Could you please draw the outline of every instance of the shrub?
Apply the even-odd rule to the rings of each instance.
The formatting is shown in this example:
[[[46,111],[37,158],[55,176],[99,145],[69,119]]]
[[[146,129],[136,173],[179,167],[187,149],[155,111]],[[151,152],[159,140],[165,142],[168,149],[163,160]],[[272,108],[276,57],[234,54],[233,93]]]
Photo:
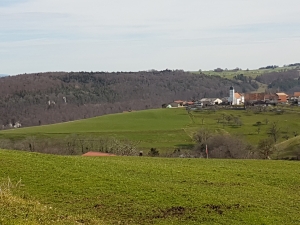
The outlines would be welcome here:
[[[159,151],[155,148],[151,148],[149,152],[148,153],[149,156],[154,157],[159,156]]]
[[[208,153],[210,158],[237,158],[235,159],[242,158],[257,158],[253,149],[255,148],[238,136],[231,136],[233,135],[218,133],[220,134],[214,134],[205,130],[201,129],[195,134],[194,138],[197,143],[194,149],[195,152],[198,157],[206,157],[206,145],[208,148]]]

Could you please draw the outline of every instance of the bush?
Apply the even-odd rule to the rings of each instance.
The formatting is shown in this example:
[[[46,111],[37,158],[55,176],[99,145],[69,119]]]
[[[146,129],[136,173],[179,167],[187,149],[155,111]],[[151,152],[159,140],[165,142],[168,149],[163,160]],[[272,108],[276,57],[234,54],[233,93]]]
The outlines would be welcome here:
[[[206,157],[206,144],[208,148],[208,153],[210,158],[233,158],[237,159],[246,158],[258,158],[258,157],[255,152],[253,146],[249,144],[244,140],[240,137],[236,136],[232,136],[228,134],[211,134],[204,142],[203,139],[198,139],[198,143],[195,148],[194,150],[198,157]]]
[[[81,137],[74,134],[65,137],[64,139],[44,138],[28,137],[22,140],[13,141],[8,139],[2,139],[0,142],[0,148],[7,149],[11,149],[28,151],[52,154],[67,155],[80,155],[85,153],[89,151],[93,151],[110,153],[118,155],[138,155],[138,150],[137,148],[138,142],[135,142],[127,140],[119,140],[115,138],[111,137]]]
[[[154,157],[159,156],[159,151],[155,149],[157,148],[151,148],[149,152],[148,153],[149,156]]]

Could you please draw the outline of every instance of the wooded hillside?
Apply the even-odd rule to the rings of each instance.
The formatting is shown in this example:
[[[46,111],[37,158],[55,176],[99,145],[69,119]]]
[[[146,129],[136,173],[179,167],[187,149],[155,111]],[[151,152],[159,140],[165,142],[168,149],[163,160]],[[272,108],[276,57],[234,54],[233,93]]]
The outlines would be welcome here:
[[[300,90],[300,73],[298,69],[290,69],[292,70],[288,70],[279,72],[272,72],[263,74],[257,77],[256,76],[256,80],[260,82],[268,85],[268,88],[285,92],[292,94],[293,92],[298,91]]]
[[[173,71],[169,70],[162,71],[120,72],[109,73],[107,72],[53,72],[33,74],[26,74],[15,76],[0,78],[0,124],[6,126],[10,123],[14,124],[17,120],[24,126],[42,125],[46,124],[69,121],[107,114],[121,112],[131,110],[138,110],[161,107],[162,104],[171,102],[178,99],[185,100],[196,100],[205,97],[225,97],[229,95],[228,91],[230,86],[234,84],[236,91],[252,91],[256,89],[249,83],[243,83],[222,78],[218,76],[207,76],[203,74],[194,74],[178,70]]]

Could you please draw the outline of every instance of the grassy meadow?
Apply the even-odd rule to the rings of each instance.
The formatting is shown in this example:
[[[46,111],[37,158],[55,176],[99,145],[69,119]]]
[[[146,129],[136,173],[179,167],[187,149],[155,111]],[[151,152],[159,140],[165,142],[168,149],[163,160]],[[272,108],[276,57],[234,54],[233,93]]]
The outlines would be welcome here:
[[[61,156],[6,150],[0,150],[0,183],[5,184],[9,176],[12,184],[19,184],[8,195],[0,191],[0,224],[139,224],[256,224],[300,224],[300,198],[299,194],[300,182],[299,162],[286,161],[187,159],[135,157],[99,157]]]
[[[199,129],[204,127],[213,131],[229,133],[233,135],[237,135],[242,137],[250,143],[256,145],[260,140],[269,137],[268,132],[271,124],[275,122],[280,129],[280,137],[277,143],[284,142],[298,139],[298,137],[294,137],[296,133],[299,134],[300,126],[300,108],[296,107],[279,107],[275,108],[269,107],[267,112],[260,112],[254,109],[240,110],[209,110],[193,111],[189,114],[184,108],[168,109],[157,109],[108,115],[82,120],[51,125],[32,127],[2,131],[0,133],[0,138],[5,139],[20,140],[30,136],[38,138],[63,138],[68,135],[76,134],[79,137],[95,137],[105,136],[114,137],[121,140],[129,140],[138,143],[139,149],[147,151],[151,148],[155,148],[162,152],[171,152],[178,148],[187,148],[193,145],[193,134]],[[227,116],[238,118],[241,123],[239,126],[232,121],[227,121],[223,118]],[[281,109],[282,114],[277,113]],[[257,125],[259,121],[259,130]]]
[[[220,76],[224,78],[233,79],[233,77],[237,75],[242,74],[245,76],[248,76],[254,78],[252,79],[256,78],[256,77],[266,73],[277,72],[283,72],[288,70],[295,69],[298,67],[296,66],[293,66],[289,67],[278,67],[274,69],[259,69],[247,70],[249,69],[243,70],[234,71],[232,70],[225,70],[221,72],[216,72],[212,70],[207,71],[203,71],[201,72],[207,75],[211,75]],[[199,73],[199,71],[194,71],[191,73]]]
[[[212,70],[206,71],[200,71],[206,75],[215,76],[219,76],[223,78],[232,79],[234,79],[235,76],[242,74],[245,76],[250,77],[253,79],[257,78],[256,77],[266,73],[277,72],[283,72],[289,70],[299,68],[296,66],[293,66],[289,67],[278,67],[274,69],[258,69],[248,70],[250,69],[234,71],[232,70],[225,70],[221,72],[216,72]],[[268,87],[268,85],[257,81],[256,82],[258,85],[258,89],[255,91],[252,92],[265,92],[265,91]],[[190,71],[195,74],[199,74],[200,72],[198,71]]]
[[[0,132],[0,138],[21,139],[30,136],[34,136],[40,138],[61,138],[71,134],[76,134],[79,136],[91,137],[108,136],[117,138],[123,140],[128,140],[138,142],[141,149],[160,148],[161,150],[165,150],[183,145],[190,145],[193,143],[191,138],[186,133],[184,129],[190,125],[191,121],[187,113],[184,109],[155,109],[151,110],[147,110],[127,113],[114,114],[82,120],[58,124],[35,127],[21,128],[23,129],[8,130]]]

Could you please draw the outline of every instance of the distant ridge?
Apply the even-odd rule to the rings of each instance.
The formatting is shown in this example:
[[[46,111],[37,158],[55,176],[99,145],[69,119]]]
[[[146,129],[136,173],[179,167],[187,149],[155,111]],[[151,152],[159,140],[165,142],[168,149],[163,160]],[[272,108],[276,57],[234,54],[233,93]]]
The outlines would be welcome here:
[[[4,74],[0,74],[0,77],[5,77],[10,75]]]
[[[230,81],[219,76],[210,76],[202,74],[194,74],[180,70],[164,70],[162,71],[118,72],[114,72],[110,73],[106,72],[54,72],[30,74],[25,74],[17,76],[10,76],[0,79],[0,102],[6,104],[0,104],[0,127],[9,125],[10,121],[14,122],[19,121],[24,126],[42,125],[70,121],[126,111],[142,110],[146,109],[161,108],[163,104],[167,104],[177,99],[185,99],[189,100],[198,99],[205,97],[217,97],[226,96],[232,82],[238,92],[243,90],[251,92],[258,88],[252,86],[252,83],[241,83],[237,81]]]

